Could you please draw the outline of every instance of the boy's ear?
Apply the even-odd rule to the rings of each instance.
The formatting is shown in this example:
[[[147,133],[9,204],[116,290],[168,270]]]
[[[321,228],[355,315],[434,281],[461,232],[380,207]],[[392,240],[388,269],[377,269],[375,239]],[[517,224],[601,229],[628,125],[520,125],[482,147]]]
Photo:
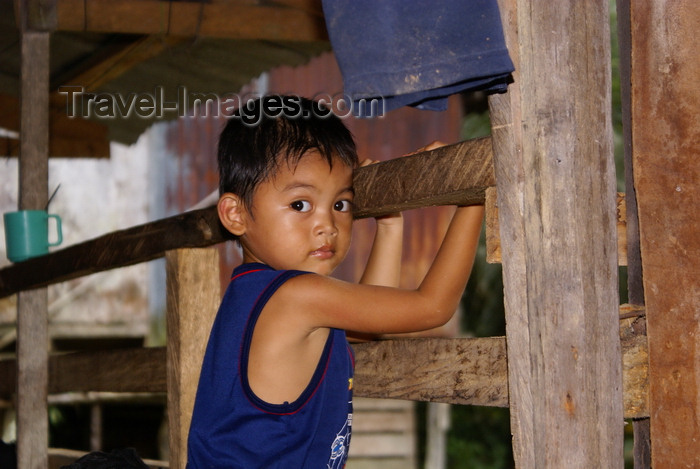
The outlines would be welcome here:
[[[247,212],[239,196],[232,193],[224,193],[219,199],[217,207],[219,218],[224,227],[233,234],[240,237],[245,233],[246,229]]]

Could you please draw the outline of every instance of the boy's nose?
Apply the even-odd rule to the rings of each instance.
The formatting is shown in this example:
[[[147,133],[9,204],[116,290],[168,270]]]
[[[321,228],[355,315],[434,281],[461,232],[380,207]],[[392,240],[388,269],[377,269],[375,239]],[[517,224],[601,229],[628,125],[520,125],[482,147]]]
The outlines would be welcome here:
[[[314,230],[316,235],[329,235],[333,236],[337,235],[338,231],[333,215],[330,213],[319,213]]]

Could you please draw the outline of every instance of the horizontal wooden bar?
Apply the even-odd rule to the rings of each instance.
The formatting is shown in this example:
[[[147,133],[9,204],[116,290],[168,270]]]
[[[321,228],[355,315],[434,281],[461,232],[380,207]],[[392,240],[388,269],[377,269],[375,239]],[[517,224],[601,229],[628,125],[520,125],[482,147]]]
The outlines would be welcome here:
[[[278,2],[222,1],[206,1],[117,0],[56,0],[57,31],[74,31],[137,34],[158,34],[185,37],[207,37],[283,41],[327,41],[328,37],[319,0],[302,0]]]
[[[487,406],[508,407],[507,368],[505,339],[501,337],[471,339],[452,339],[436,338],[389,340],[354,345],[357,365],[354,380],[354,394],[359,397],[390,398]]]
[[[467,205],[484,203],[486,188],[495,185],[491,141],[490,136],[466,141],[413,155],[395,159],[357,170],[354,180],[356,203],[355,217],[360,218],[378,216],[394,212],[428,206],[447,205]]]
[[[0,298],[25,290],[44,286],[103,271],[147,261],[164,256],[166,251],[184,247],[206,247],[232,238],[220,225],[215,206],[190,212],[112,233],[35,258],[0,269]],[[483,203],[486,186],[493,184],[490,143],[489,137],[461,142],[438,149],[361,168],[355,172],[356,203],[356,218],[370,217],[405,209],[445,204],[470,204]]]
[[[101,351],[79,352],[51,356],[49,360],[49,394],[73,392],[120,392],[125,393],[166,392],[166,351],[164,347],[121,349]],[[14,359],[0,360],[0,396],[6,398],[15,394],[16,372]]]
[[[508,407],[507,358],[505,337],[448,339],[438,338],[398,339],[354,344],[356,367],[354,382],[354,394],[358,397],[387,398],[469,405]],[[55,356],[50,359],[49,393],[105,391],[118,392],[166,392],[166,353],[164,348],[146,348],[95,352],[84,352]],[[648,370],[646,340],[645,336],[631,336],[622,338],[625,418],[648,417]],[[14,394],[15,372],[15,360],[0,361],[0,397],[6,398]]]
[[[113,232],[86,242],[61,249],[49,254],[17,263],[0,270],[0,297],[4,297],[22,290],[30,289],[64,281],[94,273],[147,261],[163,256],[167,250],[183,247],[201,247],[210,245],[226,240],[224,229],[220,227],[215,207],[190,212],[124,230]]]

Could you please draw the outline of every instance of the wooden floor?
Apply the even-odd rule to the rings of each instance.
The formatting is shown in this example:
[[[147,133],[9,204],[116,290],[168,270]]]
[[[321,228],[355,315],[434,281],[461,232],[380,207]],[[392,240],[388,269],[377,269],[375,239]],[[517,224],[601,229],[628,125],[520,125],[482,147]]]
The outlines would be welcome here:
[[[353,430],[348,462],[345,469],[413,469],[417,468],[416,449],[416,426],[415,403],[410,401],[387,399],[353,398]]]

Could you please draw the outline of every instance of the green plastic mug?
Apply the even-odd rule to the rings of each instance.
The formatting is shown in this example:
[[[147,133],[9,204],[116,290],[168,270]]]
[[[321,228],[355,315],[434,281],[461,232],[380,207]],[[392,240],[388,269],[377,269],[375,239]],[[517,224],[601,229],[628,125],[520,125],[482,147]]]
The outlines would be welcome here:
[[[20,211],[4,213],[5,238],[6,242],[6,254],[8,259],[13,262],[19,262],[34,257],[47,254],[49,247],[61,244],[62,238],[61,218],[57,215],[49,214],[43,210],[24,210]],[[48,221],[51,217],[56,220],[57,241],[52,243],[48,238]]]

